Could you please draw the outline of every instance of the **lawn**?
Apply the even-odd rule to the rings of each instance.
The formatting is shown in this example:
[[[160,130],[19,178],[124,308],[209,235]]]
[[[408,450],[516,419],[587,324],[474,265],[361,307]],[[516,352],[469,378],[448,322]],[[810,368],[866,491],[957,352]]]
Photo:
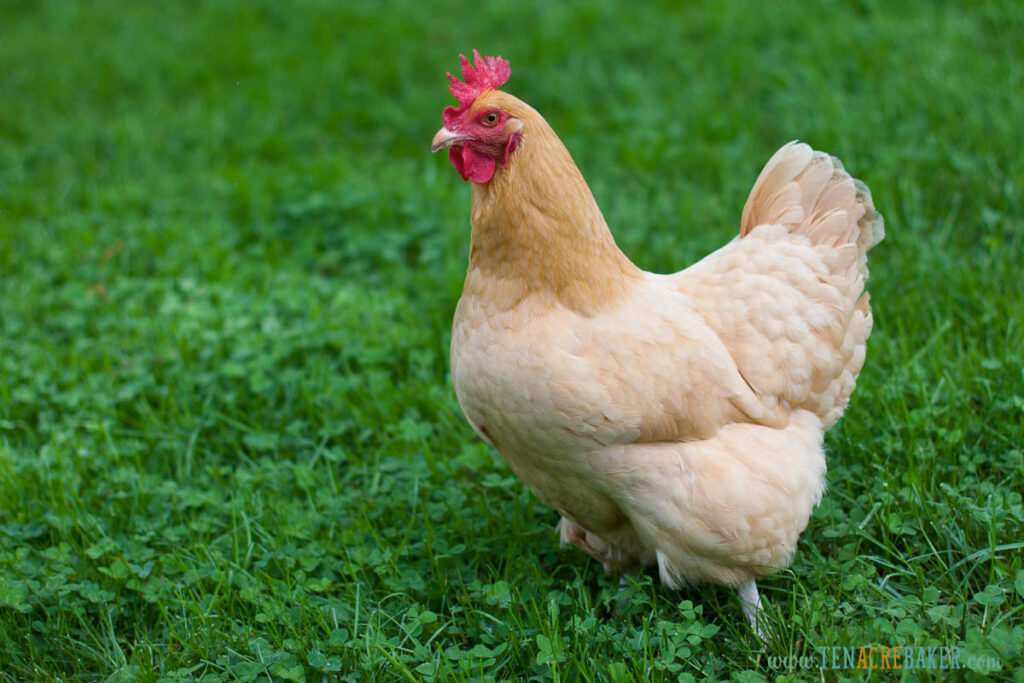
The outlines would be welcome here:
[[[161,3],[0,0],[0,681],[509,680],[613,681],[862,677],[863,669],[820,670],[822,647],[957,647],[969,680],[1024,680],[1024,248],[1024,16],[1017,2],[938,3],[816,2],[777,6],[735,0],[639,7],[635,3],[199,2]],[[889,234],[871,254],[875,327],[864,372],[845,419],[828,435],[829,490],[806,531],[791,569],[761,582],[776,640],[762,648],[744,621],[734,592],[714,587],[669,591],[650,573],[619,584],[582,553],[556,545],[556,514],[535,500],[463,420],[447,375],[449,329],[468,254],[469,190],[446,161],[427,150],[450,98],[444,75],[473,47],[511,60],[510,91],[539,108],[572,151],[623,249],[646,270],[676,271],[733,237],[747,191],[773,150],[795,137],[836,155],[871,187]],[[873,671],[882,678],[941,679],[948,671]]]

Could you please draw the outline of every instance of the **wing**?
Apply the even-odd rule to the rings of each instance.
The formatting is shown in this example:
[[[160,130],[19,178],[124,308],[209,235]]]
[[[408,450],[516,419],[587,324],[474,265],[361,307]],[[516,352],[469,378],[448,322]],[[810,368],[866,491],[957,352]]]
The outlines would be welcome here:
[[[547,379],[551,415],[565,430],[607,444],[643,443],[707,439],[727,424],[739,422],[783,426],[789,417],[780,407],[766,405],[745,381],[726,345],[691,304],[690,298],[673,289],[675,283],[667,276],[649,275],[644,287],[636,292],[632,302],[611,314],[590,319],[576,318],[562,328],[566,330],[552,346],[554,372]]]

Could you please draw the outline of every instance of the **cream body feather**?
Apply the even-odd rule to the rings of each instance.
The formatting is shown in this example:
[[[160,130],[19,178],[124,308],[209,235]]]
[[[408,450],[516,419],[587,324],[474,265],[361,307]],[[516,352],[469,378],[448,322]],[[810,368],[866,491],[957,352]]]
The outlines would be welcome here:
[[[618,249],[586,185],[564,147],[538,113],[507,93],[491,90],[477,99],[480,106],[500,106],[523,122],[522,144],[488,184],[473,185],[472,246],[465,287],[455,315],[451,353],[452,375],[460,405],[475,430],[501,453],[516,474],[541,500],[562,513],[561,537],[599,559],[610,572],[657,562],[663,580],[672,585],[708,581],[736,587],[786,565],[824,487],[823,433],[843,414],[862,364],[872,320],[865,291],[865,251],[882,238],[882,223],[864,186],[845,173],[837,161],[802,144],[785,145],[769,162],[749,196],[738,238],[693,266],[670,276],[639,271]]]

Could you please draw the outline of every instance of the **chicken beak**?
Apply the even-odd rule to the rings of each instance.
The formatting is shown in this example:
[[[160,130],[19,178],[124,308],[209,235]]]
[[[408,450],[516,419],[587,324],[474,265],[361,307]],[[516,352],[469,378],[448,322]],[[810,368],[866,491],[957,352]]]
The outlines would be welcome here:
[[[435,153],[470,138],[470,136],[456,133],[444,127],[442,127],[433,138],[431,145],[431,151]]]

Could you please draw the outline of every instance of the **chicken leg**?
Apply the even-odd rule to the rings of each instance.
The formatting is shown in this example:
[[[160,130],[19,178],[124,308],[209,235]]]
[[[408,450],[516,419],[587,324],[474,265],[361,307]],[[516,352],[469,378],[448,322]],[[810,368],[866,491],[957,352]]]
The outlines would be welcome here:
[[[764,627],[764,619],[763,606],[757,588],[755,579],[752,579],[741,585],[737,590],[743,611],[750,622],[755,633],[762,642],[766,642],[766,633]]]

